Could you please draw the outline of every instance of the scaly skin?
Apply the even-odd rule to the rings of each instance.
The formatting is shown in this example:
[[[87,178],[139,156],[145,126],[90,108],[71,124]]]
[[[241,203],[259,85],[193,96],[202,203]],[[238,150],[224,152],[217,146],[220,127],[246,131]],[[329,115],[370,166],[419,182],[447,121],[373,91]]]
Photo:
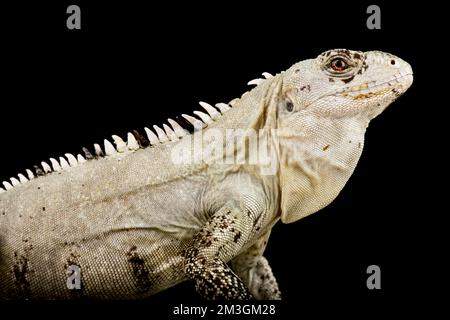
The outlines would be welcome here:
[[[188,279],[194,280],[198,292],[207,299],[279,299],[281,294],[269,265],[263,254],[272,227],[279,220],[285,223],[291,223],[317,211],[329,204],[339,193],[353,172],[362,151],[365,131],[370,122],[412,84],[412,70],[408,64],[395,56],[380,52],[359,52],[344,50],[333,50],[294,65],[286,71],[265,80],[258,80],[255,89],[230,102],[231,109],[225,112],[226,106],[220,105],[221,111],[205,107],[211,118],[203,116],[208,125],[193,135],[186,135],[181,128],[166,129],[167,136],[159,129],[159,141],[153,133],[147,133],[152,147],[142,147],[147,140],[135,134],[130,136],[127,144],[116,137],[116,148],[106,143],[103,156],[97,151],[97,157],[81,164],[85,159],[79,155],[78,162],[69,156],[70,168],[62,161],[52,164],[55,171],[27,181],[24,177],[4,184],[8,190],[0,193],[0,296],[6,298],[121,298],[130,299],[146,297]],[[264,165],[245,162],[240,164],[216,161],[224,155],[209,155],[201,162],[185,161],[189,152],[198,157],[198,150],[191,145],[198,136],[208,148],[221,147],[224,140],[210,138],[224,135],[227,129],[242,129],[244,133],[237,142],[249,142],[249,130],[263,130],[273,153],[272,172],[264,174]],[[81,269],[81,290],[67,289],[67,267],[76,265]],[[234,153],[241,152],[246,143],[234,145]],[[50,168],[44,165],[34,173],[42,174]]]

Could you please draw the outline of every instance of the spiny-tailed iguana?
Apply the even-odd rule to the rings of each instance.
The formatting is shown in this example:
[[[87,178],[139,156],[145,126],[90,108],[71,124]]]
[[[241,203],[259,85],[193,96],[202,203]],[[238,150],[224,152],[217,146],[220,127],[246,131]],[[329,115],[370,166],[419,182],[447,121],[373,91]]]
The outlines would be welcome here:
[[[105,139],[104,148],[96,144],[92,153],[84,148],[85,156],[66,154],[66,158],[50,159],[50,165],[45,162],[8,182],[3,182],[5,189],[0,189],[0,296],[4,298],[32,298],[59,299],[79,297],[96,298],[139,298],[149,296],[188,279],[194,280],[198,293],[208,299],[280,299],[280,293],[277,283],[263,254],[272,228],[279,219],[285,223],[290,223],[326,207],[337,196],[353,172],[363,148],[364,134],[369,122],[410,87],[413,81],[412,68],[398,57],[378,51],[362,52],[339,49],[325,52],[314,59],[305,60],[274,76],[264,72],[264,78],[251,81],[256,87],[228,104],[212,105],[201,103],[206,112],[194,112],[199,118],[183,115],[194,127],[194,133],[189,133],[178,123],[170,119],[164,129],[154,126],[154,132],[146,128],[147,138],[136,132],[128,134],[127,142],[113,135],[115,146]],[[69,287],[68,280],[75,265],[80,274],[81,288]],[[266,151],[269,161],[261,161]]]

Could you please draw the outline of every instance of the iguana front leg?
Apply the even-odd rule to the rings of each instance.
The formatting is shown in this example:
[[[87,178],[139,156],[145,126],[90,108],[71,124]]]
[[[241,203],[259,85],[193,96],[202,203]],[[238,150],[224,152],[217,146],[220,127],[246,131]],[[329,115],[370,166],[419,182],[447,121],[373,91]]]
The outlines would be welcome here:
[[[198,293],[207,299],[224,299],[228,300],[241,299],[252,299],[250,292],[241,279],[228,266],[225,261],[228,261],[236,255],[247,242],[254,233],[259,221],[257,213],[249,209],[243,209],[235,205],[226,205],[220,209],[212,216],[208,222],[193,238],[187,249],[184,251],[185,263],[185,272],[190,279],[194,280]]]
[[[271,231],[269,231],[257,241],[257,242],[244,252],[231,261],[231,265],[233,269],[243,281],[249,289],[251,293],[256,299],[269,300],[281,300],[281,294],[276,279],[273,274],[267,259],[263,255]]]

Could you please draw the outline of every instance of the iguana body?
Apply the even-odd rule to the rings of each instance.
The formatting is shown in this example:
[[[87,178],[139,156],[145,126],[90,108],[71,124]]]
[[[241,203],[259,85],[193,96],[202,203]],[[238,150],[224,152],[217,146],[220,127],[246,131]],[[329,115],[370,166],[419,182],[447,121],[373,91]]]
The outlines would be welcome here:
[[[197,113],[204,121],[189,119],[198,132],[190,135],[171,121],[172,127],[156,128],[157,136],[148,130],[149,148],[141,136],[129,134],[127,144],[115,136],[116,148],[107,142],[103,151],[97,145],[95,160],[86,151],[86,157],[78,156],[78,160],[71,156],[36,169],[33,180],[22,176],[4,184],[7,190],[0,193],[0,296],[6,298],[142,298],[161,291],[187,279],[194,280],[199,294],[211,299],[281,298],[278,287],[263,253],[272,227],[280,219],[287,224],[322,209],[336,197],[352,173],[362,151],[365,130],[370,120],[380,113],[412,84],[412,71],[409,65],[397,57],[379,52],[364,53],[345,50],[332,50],[321,55],[316,59],[306,60],[275,76],[261,81],[254,89],[227,105],[219,104],[217,109],[203,104],[209,115]],[[266,165],[248,163],[249,152],[241,150],[250,143],[248,132],[264,132],[269,150],[275,150],[271,171],[264,173]],[[224,155],[209,153],[199,161],[192,161],[204,149],[220,147],[230,140],[225,138],[229,129],[242,129],[243,134],[233,146],[232,154],[244,154],[244,163],[220,161]],[[81,271],[81,290],[69,289],[67,283],[69,266],[77,266]],[[196,147],[194,140],[199,135],[204,148]]]

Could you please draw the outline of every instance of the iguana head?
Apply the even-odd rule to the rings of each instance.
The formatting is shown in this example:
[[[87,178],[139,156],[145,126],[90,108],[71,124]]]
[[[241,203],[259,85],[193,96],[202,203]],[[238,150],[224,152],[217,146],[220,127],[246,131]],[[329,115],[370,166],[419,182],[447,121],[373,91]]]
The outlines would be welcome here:
[[[294,65],[280,76],[275,118],[279,135],[280,163],[280,183],[282,191],[282,222],[292,222],[319,210],[331,202],[342,189],[353,171],[361,153],[364,140],[364,133],[369,121],[378,115],[391,103],[409,88],[413,81],[412,70],[409,64],[394,55],[377,51],[361,52],[340,49],[323,52],[315,59],[306,60]]]
[[[280,120],[291,118],[301,118],[304,112],[315,112],[326,117],[349,117],[357,115],[364,117],[369,121],[379,114],[391,103],[409,88],[413,79],[411,66],[401,59],[393,55],[378,51],[362,52],[338,49],[322,53],[316,59],[306,60],[294,65],[286,71],[283,77],[283,87],[282,91],[285,101],[285,110],[279,110]]]

